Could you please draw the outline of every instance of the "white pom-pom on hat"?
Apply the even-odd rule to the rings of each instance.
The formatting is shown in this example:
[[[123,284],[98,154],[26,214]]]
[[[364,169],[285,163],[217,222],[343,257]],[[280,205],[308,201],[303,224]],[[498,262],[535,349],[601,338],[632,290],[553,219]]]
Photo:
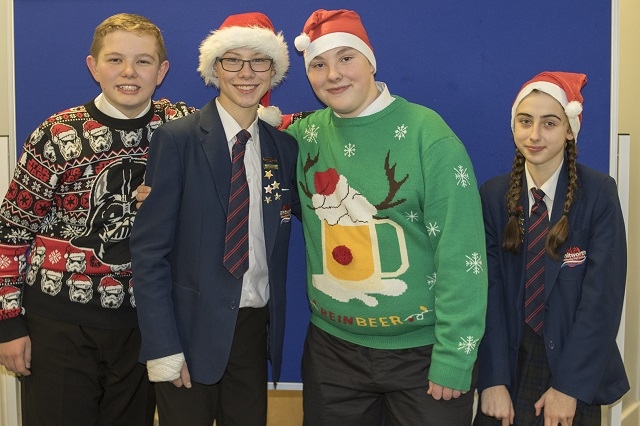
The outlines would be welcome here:
[[[577,101],[570,101],[565,107],[564,109],[566,114],[568,118],[575,118],[579,116],[582,112],[583,108],[581,103]]]
[[[281,111],[278,107],[274,106],[266,106],[260,105],[258,108],[258,114],[259,118],[271,125],[278,128],[282,122],[282,115]]]
[[[306,50],[309,46],[311,41],[309,36],[304,33],[302,33],[294,39],[294,44],[297,50],[297,51],[302,52]]]

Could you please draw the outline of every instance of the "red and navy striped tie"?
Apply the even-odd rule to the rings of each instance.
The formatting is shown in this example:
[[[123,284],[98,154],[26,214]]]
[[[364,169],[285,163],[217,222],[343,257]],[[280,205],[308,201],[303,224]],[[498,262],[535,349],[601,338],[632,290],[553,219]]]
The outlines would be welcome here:
[[[223,261],[224,265],[234,277],[241,278],[248,268],[249,263],[248,252],[249,191],[244,163],[245,145],[251,136],[249,132],[243,129],[236,136],[236,140],[232,148],[232,168],[230,192],[228,207],[225,242],[225,251]]]
[[[549,228],[549,221],[547,207],[543,199],[545,195],[543,191],[539,189],[533,188],[532,192],[535,202],[529,218],[526,272],[525,273],[525,321],[538,335],[542,335],[543,325],[545,297],[544,298],[545,254],[545,243]]]

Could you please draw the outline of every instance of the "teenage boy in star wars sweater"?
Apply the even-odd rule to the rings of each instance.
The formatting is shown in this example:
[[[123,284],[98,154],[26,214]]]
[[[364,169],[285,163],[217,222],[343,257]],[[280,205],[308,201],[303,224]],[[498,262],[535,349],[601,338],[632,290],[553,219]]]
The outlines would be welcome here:
[[[138,363],[140,340],[133,294],[129,239],[136,212],[134,190],[143,180],[149,141],[154,130],[165,122],[193,112],[183,104],[171,104],[168,100],[152,101],[151,97],[169,69],[164,42],[159,29],[145,17],[131,14],[120,14],[109,17],[96,28],[87,65],[103,92],[86,104],[52,115],[37,128],[26,142],[13,179],[0,209],[0,364],[22,377],[23,424],[152,424],[154,407],[153,391],[143,365]]]
[[[311,15],[295,43],[298,50],[303,51],[307,76],[317,97],[329,107],[293,122],[286,130],[299,140],[298,174],[307,256],[307,289],[312,315],[303,356],[304,425],[471,424],[473,396],[472,373],[478,345],[483,335],[487,292],[485,241],[479,195],[471,163],[462,142],[434,111],[391,95],[384,83],[375,83],[376,61],[368,38],[357,13],[345,10],[318,10]]]

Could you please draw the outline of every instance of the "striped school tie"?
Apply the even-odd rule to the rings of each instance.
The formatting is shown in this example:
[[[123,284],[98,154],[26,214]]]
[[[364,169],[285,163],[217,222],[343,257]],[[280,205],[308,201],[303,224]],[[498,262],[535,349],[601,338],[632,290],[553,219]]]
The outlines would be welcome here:
[[[249,263],[248,256],[248,228],[249,206],[249,191],[244,164],[245,146],[251,136],[249,132],[243,129],[236,136],[232,149],[232,167],[231,182],[226,229],[225,244],[225,251],[223,261],[224,265],[234,277],[241,278],[248,268]]]
[[[549,228],[549,222],[547,206],[543,200],[545,195],[543,191],[539,189],[533,188],[532,192],[535,202],[529,218],[526,272],[525,273],[525,321],[538,335],[542,335],[545,302],[544,293],[545,259],[545,243]]]

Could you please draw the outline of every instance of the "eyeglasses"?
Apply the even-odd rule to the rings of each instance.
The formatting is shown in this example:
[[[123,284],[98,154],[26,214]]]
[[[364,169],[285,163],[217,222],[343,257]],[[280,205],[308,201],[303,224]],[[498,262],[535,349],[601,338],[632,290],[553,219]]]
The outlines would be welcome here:
[[[250,69],[254,72],[265,72],[270,70],[273,64],[273,60],[269,58],[257,58],[249,60],[244,60],[237,58],[216,58],[221,63],[222,67],[225,71],[232,72],[237,72],[241,71],[245,63],[249,63]]]

